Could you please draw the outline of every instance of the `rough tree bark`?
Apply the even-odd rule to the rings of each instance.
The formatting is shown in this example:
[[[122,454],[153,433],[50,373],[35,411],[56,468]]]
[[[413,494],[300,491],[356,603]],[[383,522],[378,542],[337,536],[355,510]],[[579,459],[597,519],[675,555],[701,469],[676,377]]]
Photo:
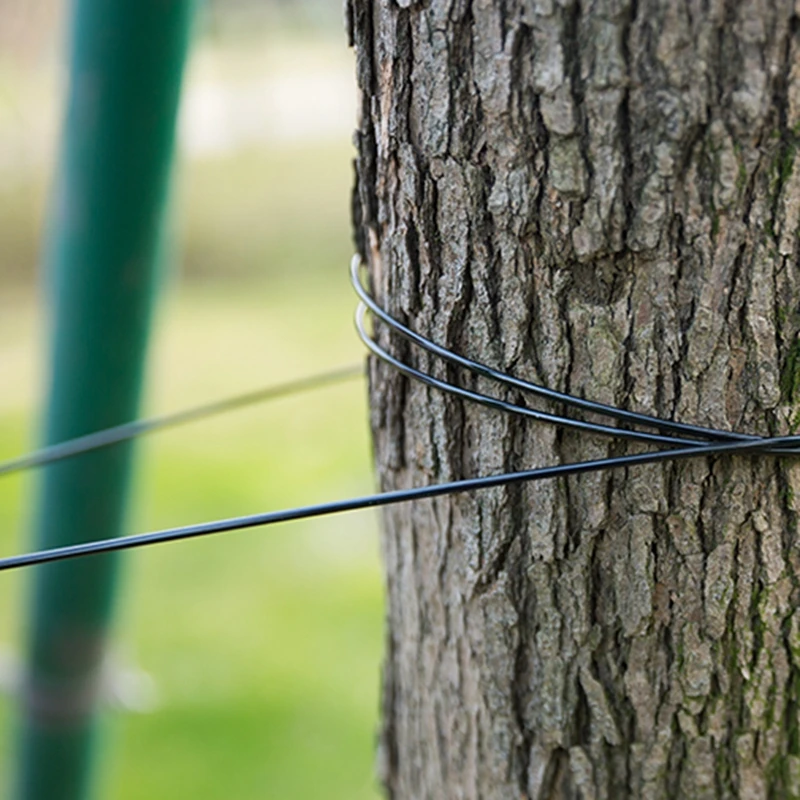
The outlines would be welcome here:
[[[664,417],[763,435],[791,431],[800,381],[798,238],[800,218],[800,28],[795,0],[350,0],[349,18],[362,100],[357,142],[356,238],[378,300],[415,329],[454,350],[560,390]],[[392,798],[759,798],[800,796],[800,561],[797,523],[799,471],[784,459],[738,457],[642,468],[403,505],[387,510],[383,537],[388,589],[388,648],[385,669],[380,771]],[[384,489],[616,454],[635,448],[532,425],[443,396],[374,363],[371,369],[372,422],[377,466]],[[475,384],[379,331],[383,344],[436,374]]]

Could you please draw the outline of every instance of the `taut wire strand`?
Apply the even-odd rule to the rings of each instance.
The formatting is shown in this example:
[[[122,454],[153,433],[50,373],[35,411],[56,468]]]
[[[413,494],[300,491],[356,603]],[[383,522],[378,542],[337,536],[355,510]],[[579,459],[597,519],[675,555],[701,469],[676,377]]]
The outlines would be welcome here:
[[[134,421],[98,431],[39,449],[30,453],[0,463],[0,477],[72,457],[148,434],[253,405],[346,381],[364,375],[363,364],[352,364],[343,367],[280,384],[270,386],[170,414]]]
[[[118,551],[226,532],[364,509],[523,482],[556,478],[602,470],[623,468],[669,460],[681,460],[701,456],[755,453],[764,447],[761,440],[710,444],[702,448],[693,447],[642,453],[627,456],[552,466],[510,473],[505,473],[381,493],[331,502],[209,522],[32,552],[0,559],[0,571],[108,552]],[[800,444],[800,436],[774,438],[771,443],[775,446]]]

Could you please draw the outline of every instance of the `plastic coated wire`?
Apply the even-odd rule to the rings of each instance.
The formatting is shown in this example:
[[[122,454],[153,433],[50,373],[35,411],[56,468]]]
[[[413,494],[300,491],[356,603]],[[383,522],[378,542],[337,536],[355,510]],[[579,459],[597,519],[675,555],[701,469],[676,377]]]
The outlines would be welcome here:
[[[761,442],[760,452],[783,455],[800,454],[800,437],[785,437],[786,446],[777,446],[777,440],[702,427],[653,417],[565,394],[512,376],[443,348],[405,326],[380,307],[364,288],[359,277],[360,260],[357,255],[351,263],[351,282],[361,302],[356,312],[356,328],[360,338],[372,353],[407,376],[448,393],[506,412],[582,431],[664,445],[706,447],[709,441],[738,441]],[[686,438],[653,434],[591,422],[535,410],[451,384],[415,369],[391,355],[368,335],[363,319],[367,310],[402,336],[430,353],[511,388],[604,416],[643,426],[689,434],[696,438]]]
[[[219,533],[358,510],[529,481],[549,479],[608,469],[624,468],[667,460],[679,460],[711,455],[752,453],[764,449],[761,440],[710,444],[702,448],[693,447],[644,453],[621,457],[559,465],[510,473],[505,473],[376,494],[319,504],[221,520],[55,548],[0,559],[0,571],[91,555],[118,551]],[[780,437],[771,441],[775,445],[798,445],[798,437]]]
[[[0,477],[72,457],[148,434],[234,410],[364,376],[363,364],[353,364],[322,373],[256,390],[174,413],[131,422],[98,431],[39,449],[28,454],[0,463]]]
[[[361,340],[373,354],[399,371],[409,377],[446,392],[497,410],[587,432],[623,437],[657,444],[695,446],[704,446],[706,442],[679,438],[612,427],[547,413],[511,403],[448,383],[411,367],[394,357],[376,343],[365,330],[364,319],[367,308],[361,304],[356,313],[356,327]]]
[[[352,284],[361,302],[370,312],[395,331],[421,348],[443,359],[512,388],[586,411],[631,423],[663,430],[670,430],[697,438],[716,440],[758,440],[760,437],[713,429],[654,417],[566,394],[501,372],[484,364],[465,357],[438,345],[407,327],[391,316],[375,301],[362,285],[359,275],[361,264],[360,256],[354,256],[351,263],[350,275]],[[569,418],[561,416],[550,420],[562,425],[569,425]],[[620,435],[619,429],[613,429],[615,435]]]
[[[105,553],[231,531],[369,508],[522,482],[557,478],[602,470],[626,468],[650,463],[719,455],[752,454],[794,455],[800,453],[800,436],[764,438],[663,420],[571,396],[508,375],[454,353],[417,334],[392,317],[374,301],[359,280],[360,261],[354,259],[350,272],[353,284],[363,304],[356,313],[356,324],[360,337],[374,354],[409,377],[461,397],[502,411],[585,431],[667,445],[670,449],[479,477],[258,514],[67,546],[0,559],[0,571],[94,554]],[[508,387],[630,424],[679,433],[688,438],[623,429],[534,410],[447,383],[404,364],[379,346],[367,333],[364,323],[365,308],[404,337],[433,354]]]

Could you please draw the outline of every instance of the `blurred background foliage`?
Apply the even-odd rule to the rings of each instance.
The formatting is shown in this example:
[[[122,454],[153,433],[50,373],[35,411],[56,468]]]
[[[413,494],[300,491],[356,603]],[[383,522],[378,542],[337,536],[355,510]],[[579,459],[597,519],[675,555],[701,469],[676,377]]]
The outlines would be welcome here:
[[[362,513],[166,546],[128,555],[108,684],[97,797],[119,800],[154,798],[376,798],[373,774],[382,619],[376,516]],[[346,275],[350,254],[349,202],[355,105],[352,54],[347,50],[339,0],[216,0],[201,6],[184,93],[163,290],[152,342],[146,413],[161,413],[359,360],[364,356],[352,330],[353,300]],[[150,437],[141,443],[129,528],[133,532],[371,492],[365,387],[358,381]],[[66,78],[63,59],[67,5],[55,0],[0,0],[0,461],[34,446],[42,386],[46,316],[41,300],[39,262]],[[0,777],[8,776],[13,752],[13,708],[25,575],[0,575]],[[26,548],[34,475],[0,479],[0,549],[8,554]]]

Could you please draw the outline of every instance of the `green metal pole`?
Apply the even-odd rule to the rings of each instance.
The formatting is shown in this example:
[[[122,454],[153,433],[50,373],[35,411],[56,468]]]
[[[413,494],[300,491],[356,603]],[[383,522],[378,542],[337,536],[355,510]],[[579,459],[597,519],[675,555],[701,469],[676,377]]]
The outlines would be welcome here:
[[[157,254],[169,178],[180,86],[188,43],[193,0],[75,0],[71,44],[71,74],[64,135],[45,262],[47,289],[53,308],[49,400],[44,419],[47,445],[136,418],[156,276]],[[99,556],[38,569],[33,579],[26,678],[21,712],[20,749],[12,791],[18,800],[76,800],[89,796],[97,698],[105,643],[112,610],[117,564],[115,557]],[[51,466],[44,471],[37,500],[36,547],[49,547],[120,535],[133,453],[128,443]]]

